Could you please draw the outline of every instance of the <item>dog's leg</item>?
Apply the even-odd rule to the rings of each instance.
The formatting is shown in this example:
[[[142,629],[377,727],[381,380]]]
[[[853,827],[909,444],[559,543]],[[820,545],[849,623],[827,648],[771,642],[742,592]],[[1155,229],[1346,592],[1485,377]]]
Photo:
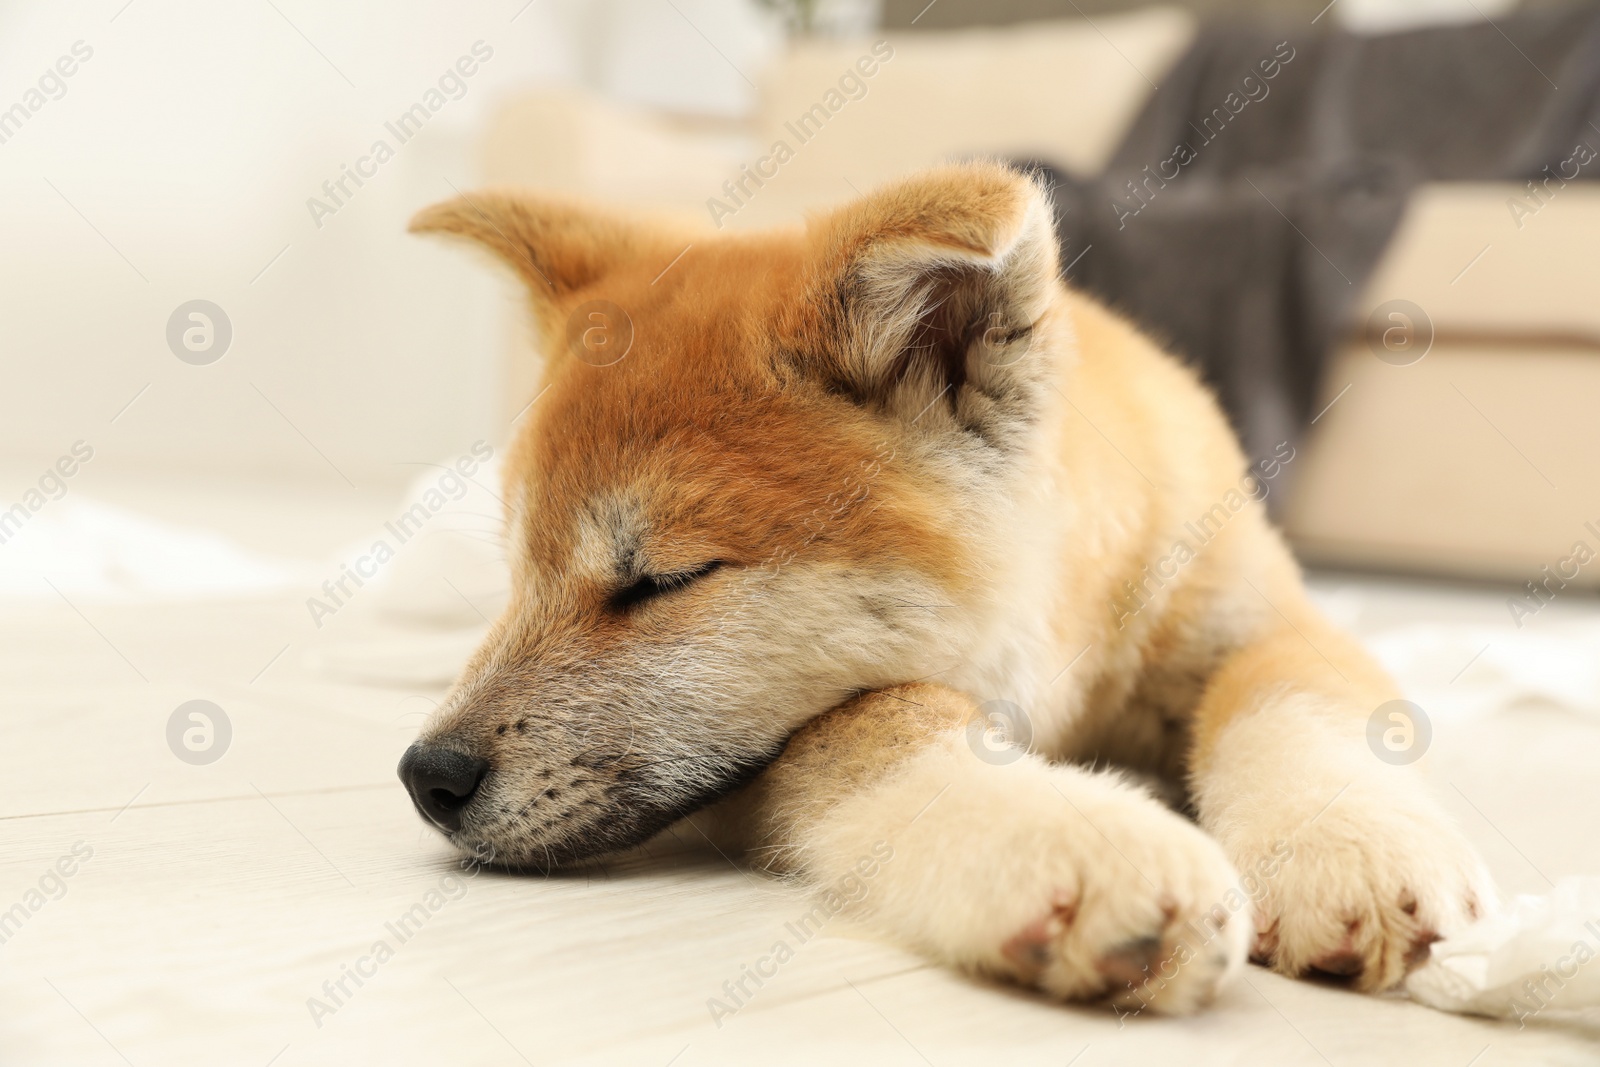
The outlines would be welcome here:
[[[1108,997],[1129,1010],[1190,1011],[1211,999],[1225,977],[1243,964],[1250,930],[1250,907],[1221,848],[1200,829],[1113,774],[1050,764],[1016,749],[995,753],[972,727],[978,713],[967,696],[939,686],[913,685],[865,694],[813,721],[795,735],[778,761],[734,800],[746,822],[742,836],[773,866],[794,871],[849,903],[851,912],[891,939],[950,965],[1013,980],[1070,1000]]]
[[[1284,612],[1265,635],[1235,652],[1210,681],[1197,711],[1190,771],[1200,823],[1220,841],[1258,900],[1254,958],[1290,976],[1314,972],[1351,979],[1360,990],[1392,987],[1428,955],[1428,945],[1496,905],[1495,890],[1481,862],[1437,804],[1411,764],[1422,740],[1392,706],[1383,712],[1370,743],[1367,724],[1396,694],[1392,683],[1355,643],[1326,624],[1297,590],[1279,588],[1272,601]]]

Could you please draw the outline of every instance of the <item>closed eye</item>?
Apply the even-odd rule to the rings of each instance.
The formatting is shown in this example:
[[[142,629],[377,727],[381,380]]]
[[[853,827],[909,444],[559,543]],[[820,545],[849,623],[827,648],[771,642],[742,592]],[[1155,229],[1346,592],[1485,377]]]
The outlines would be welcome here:
[[[681,589],[711,574],[723,566],[723,561],[713,560],[691,569],[665,574],[643,576],[631,584],[614,592],[607,605],[614,611],[625,611],[639,604]]]

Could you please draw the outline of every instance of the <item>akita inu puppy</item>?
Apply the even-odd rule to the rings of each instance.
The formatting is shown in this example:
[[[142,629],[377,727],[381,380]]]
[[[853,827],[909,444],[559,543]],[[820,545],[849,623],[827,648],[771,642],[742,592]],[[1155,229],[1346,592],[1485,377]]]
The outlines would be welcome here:
[[[1178,1013],[1206,1003],[1248,952],[1287,975],[1322,971],[1372,991],[1394,986],[1437,940],[1492,906],[1497,895],[1480,861],[1409,768],[1378,758],[1365,740],[1369,717],[1396,693],[1379,667],[1314,611],[1226,421],[1197,378],[1124,321],[1061,283],[1050,201],[1033,179],[995,164],[933,169],[792,229],[742,235],[687,232],[528,192],[485,191],[422,211],[412,229],[470,237],[523,275],[543,342],[543,393],[524,418],[505,471],[512,601],[400,767],[420,811],[460,848],[537,870],[628,847],[718,799],[712,821],[768,864],[830,886],[865,863],[874,873],[852,911],[885,936],[939,960],[1074,999],[1100,998]],[[1190,821],[1104,763],[1140,769],[1183,786]],[[995,715],[1032,735],[1026,752],[992,743]]]

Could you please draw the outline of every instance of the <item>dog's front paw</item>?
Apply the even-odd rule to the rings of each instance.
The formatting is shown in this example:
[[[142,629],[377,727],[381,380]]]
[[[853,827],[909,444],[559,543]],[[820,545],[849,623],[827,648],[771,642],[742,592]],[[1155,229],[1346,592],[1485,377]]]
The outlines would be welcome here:
[[[1037,858],[1039,877],[1015,888],[1038,896],[1033,915],[1001,942],[1002,971],[1010,978],[1068,1000],[1108,999],[1120,1012],[1150,1010],[1170,1014],[1189,1013],[1212,1000],[1227,978],[1242,967],[1251,930],[1250,902],[1221,847],[1201,830],[1143,794],[1109,781],[1062,775],[1069,833],[1054,843],[1054,853]]]
[[[1388,790],[1373,783],[1357,782],[1321,810],[1300,811],[1295,819],[1281,808],[1261,826],[1224,835],[1224,845],[1242,871],[1245,885],[1258,900],[1253,959],[1289,976],[1318,976],[1343,980],[1363,991],[1379,991],[1399,984],[1408,972],[1427,960],[1431,943],[1449,936],[1497,906],[1497,894],[1478,856],[1447,818],[1414,789]]]

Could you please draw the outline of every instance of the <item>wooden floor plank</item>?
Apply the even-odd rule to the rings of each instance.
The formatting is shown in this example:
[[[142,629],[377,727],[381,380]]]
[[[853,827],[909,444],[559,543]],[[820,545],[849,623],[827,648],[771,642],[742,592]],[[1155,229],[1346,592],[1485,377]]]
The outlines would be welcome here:
[[[395,761],[440,689],[388,689],[329,682],[306,665],[321,638],[289,597],[269,602],[97,608],[87,613],[147,676],[145,681],[66,607],[0,619],[6,743],[0,755],[0,910],[24,903],[0,947],[0,1064],[204,1065],[618,1063],[668,1065],[775,1063],[972,1064],[1336,1064],[1403,1061],[1410,1067],[1596,1063],[1596,1028],[1538,1024],[1525,1030],[1281,979],[1254,968],[1211,1011],[1191,1019],[1119,1018],[1102,1009],[1066,1007],[948,973],[838,923],[811,940],[730,1015],[716,1016],[712,1002],[810,906],[794,888],[735,867],[694,841],[671,835],[620,861],[550,878],[487,872],[464,878],[440,840],[420,824],[393,773]],[[1600,724],[1568,713],[1531,710],[1436,726],[1436,777],[1465,786],[1472,806],[1443,794],[1508,888],[1543,890],[1542,878],[1593,870],[1600,831]],[[228,754],[208,767],[183,763],[167,748],[164,725],[174,706],[197,696],[223,704],[236,729]],[[345,975],[382,941],[394,952],[358,986]],[[427,916],[402,940],[393,925],[409,912]],[[51,873],[66,856],[75,873],[57,882]],[[285,641],[291,651],[252,681]]]

